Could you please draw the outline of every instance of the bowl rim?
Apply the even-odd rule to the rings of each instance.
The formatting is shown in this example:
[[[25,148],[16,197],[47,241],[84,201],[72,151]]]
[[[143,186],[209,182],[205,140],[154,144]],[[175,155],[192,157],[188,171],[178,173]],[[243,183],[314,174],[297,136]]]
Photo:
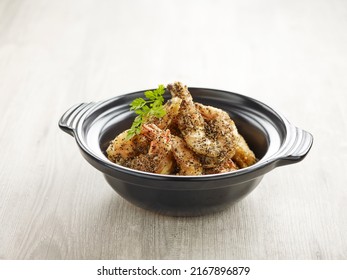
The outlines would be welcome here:
[[[96,110],[106,106],[111,103],[130,95],[137,95],[147,90],[142,90],[119,95],[99,101],[86,104],[83,109],[79,110],[74,118],[74,125],[68,133],[74,137],[83,154],[96,163],[95,167],[103,172],[113,176],[115,171],[127,174],[133,176],[156,180],[194,181],[204,181],[225,179],[242,177],[251,173],[257,175],[249,179],[263,175],[277,166],[293,163],[300,161],[304,158],[312,146],[313,138],[311,134],[305,131],[310,139],[306,145],[305,153],[297,157],[292,158],[288,161],[285,161],[288,155],[285,146],[294,141],[288,138],[288,131],[295,129],[299,129],[294,126],[279,112],[268,105],[254,98],[241,94],[225,90],[201,87],[189,87],[190,90],[197,90],[212,91],[227,94],[231,94],[245,100],[250,101],[266,109],[266,111],[277,117],[281,121],[281,125],[285,128],[286,135],[278,151],[269,158],[265,158],[266,154],[251,166],[233,171],[223,173],[200,175],[175,175],[157,174],[133,169],[111,162],[105,155],[103,159],[92,151],[81,137],[81,130],[85,119]],[[63,115],[59,123],[60,128],[67,132],[63,127]],[[98,165],[102,165],[101,169]]]

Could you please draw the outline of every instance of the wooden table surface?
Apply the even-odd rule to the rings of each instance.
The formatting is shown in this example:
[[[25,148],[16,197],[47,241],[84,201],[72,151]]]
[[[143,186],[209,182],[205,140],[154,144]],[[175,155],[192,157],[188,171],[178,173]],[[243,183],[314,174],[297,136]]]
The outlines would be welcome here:
[[[37,0],[1,0],[0,8],[0,259],[347,259],[347,74],[347,2],[338,0],[270,1],[159,1]],[[275,169],[266,175],[260,185],[245,199],[222,212],[200,217],[180,218],[164,216],[137,208],[123,199],[109,187],[101,174],[83,159],[73,138],[58,129],[58,119],[68,108],[77,103],[103,100],[117,95],[167,84],[177,80],[191,86],[218,88],[240,93],[260,100],[284,114],[293,124],[314,134],[314,144],[308,156],[300,163]]]

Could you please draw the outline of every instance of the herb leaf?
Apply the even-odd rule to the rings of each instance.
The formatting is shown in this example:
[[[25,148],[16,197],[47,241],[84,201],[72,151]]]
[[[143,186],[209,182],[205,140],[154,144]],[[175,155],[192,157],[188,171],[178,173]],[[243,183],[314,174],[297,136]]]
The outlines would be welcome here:
[[[134,99],[130,105],[131,106],[131,110],[135,110],[134,111],[141,108],[142,107],[146,104],[146,101],[142,98],[136,98],[135,101]]]
[[[132,125],[127,134],[127,139],[129,140],[134,136],[140,133],[142,125],[148,116],[154,116],[158,118],[163,117],[166,113],[165,109],[163,106],[164,99],[163,94],[165,93],[165,89],[164,85],[159,85],[158,88],[152,91],[146,91],[144,94],[148,100],[141,98],[137,98],[130,103],[130,110],[135,112],[138,116],[134,120]]]

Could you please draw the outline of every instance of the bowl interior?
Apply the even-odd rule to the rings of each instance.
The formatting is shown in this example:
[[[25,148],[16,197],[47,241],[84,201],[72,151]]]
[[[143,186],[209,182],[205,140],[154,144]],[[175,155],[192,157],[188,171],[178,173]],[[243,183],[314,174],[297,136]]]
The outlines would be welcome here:
[[[194,101],[219,108],[228,112],[231,117],[234,121],[240,133],[245,139],[250,147],[254,152],[258,159],[262,159],[268,150],[270,142],[270,137],[267,125],[263,124],[267,122],[263,108],[256,108],[259,104],[250,102],[252,101],[239,95],[230,93],[204,89],[190,88],[190,91],[193,96]],[[136,93],[123,96],[110,104],[105,104],[106,106],[101,114],[96,117],[92,117],[93,122],[93,126],[88,126],[96,128],[99,136],[97,146],[102,153],[106,158],[106,150],[110,142],[117,135],[130,127],[136,114],[129,112],[129,104],[134,98],[143,96],[143,92]],[[169,99],[170,95],[166,94],[164,99]]]

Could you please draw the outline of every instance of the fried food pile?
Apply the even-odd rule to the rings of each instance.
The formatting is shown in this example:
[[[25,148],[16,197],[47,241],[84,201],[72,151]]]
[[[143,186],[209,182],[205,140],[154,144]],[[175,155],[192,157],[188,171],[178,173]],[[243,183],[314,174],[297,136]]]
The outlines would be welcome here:
[[[186,86],[179,82],[167,85],[167,88],[173,97],[163,105],[166,113],[163,117],[159,118],[150,115],[142,125],[140,133],[129,139],[127,130],[118,135],[110,144],[106,151],[109,159],[113,162],[133,169],[160,174],[193,175],[202,175],[228,172],[247,167],[255,163],[257,159],[247,144],[244,138],[240,135],[234,122],[226,112],[220,109],[195,102]]]

